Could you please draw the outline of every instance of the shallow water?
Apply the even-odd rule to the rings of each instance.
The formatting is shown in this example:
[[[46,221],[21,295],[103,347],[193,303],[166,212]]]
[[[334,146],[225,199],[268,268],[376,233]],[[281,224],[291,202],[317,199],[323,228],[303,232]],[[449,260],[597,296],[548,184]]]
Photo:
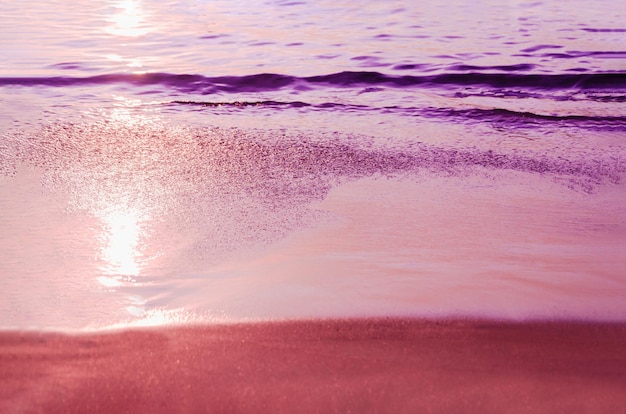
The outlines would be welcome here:
[[[443,6],[405,2],[246,2],[104,1],[100,2],[12,3],[0,5],[0,112],[0,327],[81,329],[144,324],[348,316],[482,316],[498,318],[559,318],[625,320],[626,226],[624,175],[626,171],[626,77],[622,7],[608,2],[482,2],[454,1]]]

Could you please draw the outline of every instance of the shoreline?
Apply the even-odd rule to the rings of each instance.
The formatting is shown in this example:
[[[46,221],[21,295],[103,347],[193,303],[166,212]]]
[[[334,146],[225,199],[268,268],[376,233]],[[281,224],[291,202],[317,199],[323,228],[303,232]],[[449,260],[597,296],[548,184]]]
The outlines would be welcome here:
[[[543,411],[624,412],[626,398],[626,322],[541,321],[519,322],[473,319],[420,319],[378,318],[374,319],[332,319],[212,325],[169,326],[87,333],[0,331],[0,412],[121,412],[348,412],[532,412]]]

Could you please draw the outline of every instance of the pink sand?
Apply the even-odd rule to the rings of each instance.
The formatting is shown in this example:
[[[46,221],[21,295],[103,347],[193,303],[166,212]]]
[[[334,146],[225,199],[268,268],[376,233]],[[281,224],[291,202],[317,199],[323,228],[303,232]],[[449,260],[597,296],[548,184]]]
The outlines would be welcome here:
[[[457,320],[437,321],[389,319],[361,320],[292,322],[168,328],[79,335],[10,332],[0,333],[0,413],[67,413],[313,412],[599,412],[623,412],[626,402],[626,324],[554,323],[513,323]]]

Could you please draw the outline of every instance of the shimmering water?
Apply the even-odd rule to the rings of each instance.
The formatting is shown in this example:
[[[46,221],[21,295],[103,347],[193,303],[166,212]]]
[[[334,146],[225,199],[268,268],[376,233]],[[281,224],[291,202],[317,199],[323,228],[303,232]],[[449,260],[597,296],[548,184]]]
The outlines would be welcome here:
[[[102,0],[97,2],[4,2],[0,9],[0,327],[84,329],[137,324],[377,315],[447,316],[466,315],[505,318],[569,318],[622,320],[626,319],[626,223],[624,178],[626,170],[626,7],[614,2],[551,1],[351,2]]]

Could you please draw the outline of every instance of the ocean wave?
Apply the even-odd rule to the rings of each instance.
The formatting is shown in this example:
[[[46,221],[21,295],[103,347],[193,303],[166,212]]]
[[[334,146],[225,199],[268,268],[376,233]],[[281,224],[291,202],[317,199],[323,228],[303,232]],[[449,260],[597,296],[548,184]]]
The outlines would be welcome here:
[[[226,108],[239,110],[268,108],[274,110],[280,109],[305,108],[309,110],[325,110],[395,113],[402,116],[419,116],[444,119],[456,118],[468,122],[486,122],[514,128],[521,128],[544,127],[548,124],[609,131],[626,130],[626,117],[616,116],[572,115],[544,114],[500,108],[478,108],[462,109],[446,107],[433,107],[373,106],[344,103],[327,102],[315,104],[302,101],[279,101],[273,100],[251,101],[191,101],[175,100],[164,104],[171,105],[184,105],[220,109]]]
[[[437,118],[461,118],[470,121],[483,122],[487,122],[512,128],[521,128],[546,127],[546,125],[573,126],[578,128],[609,131],[626,130],[626,117],[614,116],[563,115],[550,115],[524,111],[516,111],[508,109],[498,108],[487,109],[477,108],[466,109],[444,108],[426,108],[421,111],[422,115]]]
[[[571,89],[580,90],[626,90],[626,72],[555,74],[538,74],[516,73],[514,67],[504,72],[487,72],[498,68],[482,67],[478,70],[473,66],[469,72],[448,72],[431,75],[407,75],[399,76],[369,71],[347,71],[329,74],[304,77],[267,73],[263,73],[241,76],[225,76],[211,77],[202,75],[161,73],[129,74],[124,73],[99,75],[87,77],[0,77],[0,86],[32,86],[65,87],[91,85],[128,84],[136,86],[160,86],[183,92],[205,94],[275,91],[287,88],[331,86],[335,87],[382,86],[400,88],[451,88],[481,86],[495,88],[509,88],[555,90]]]

